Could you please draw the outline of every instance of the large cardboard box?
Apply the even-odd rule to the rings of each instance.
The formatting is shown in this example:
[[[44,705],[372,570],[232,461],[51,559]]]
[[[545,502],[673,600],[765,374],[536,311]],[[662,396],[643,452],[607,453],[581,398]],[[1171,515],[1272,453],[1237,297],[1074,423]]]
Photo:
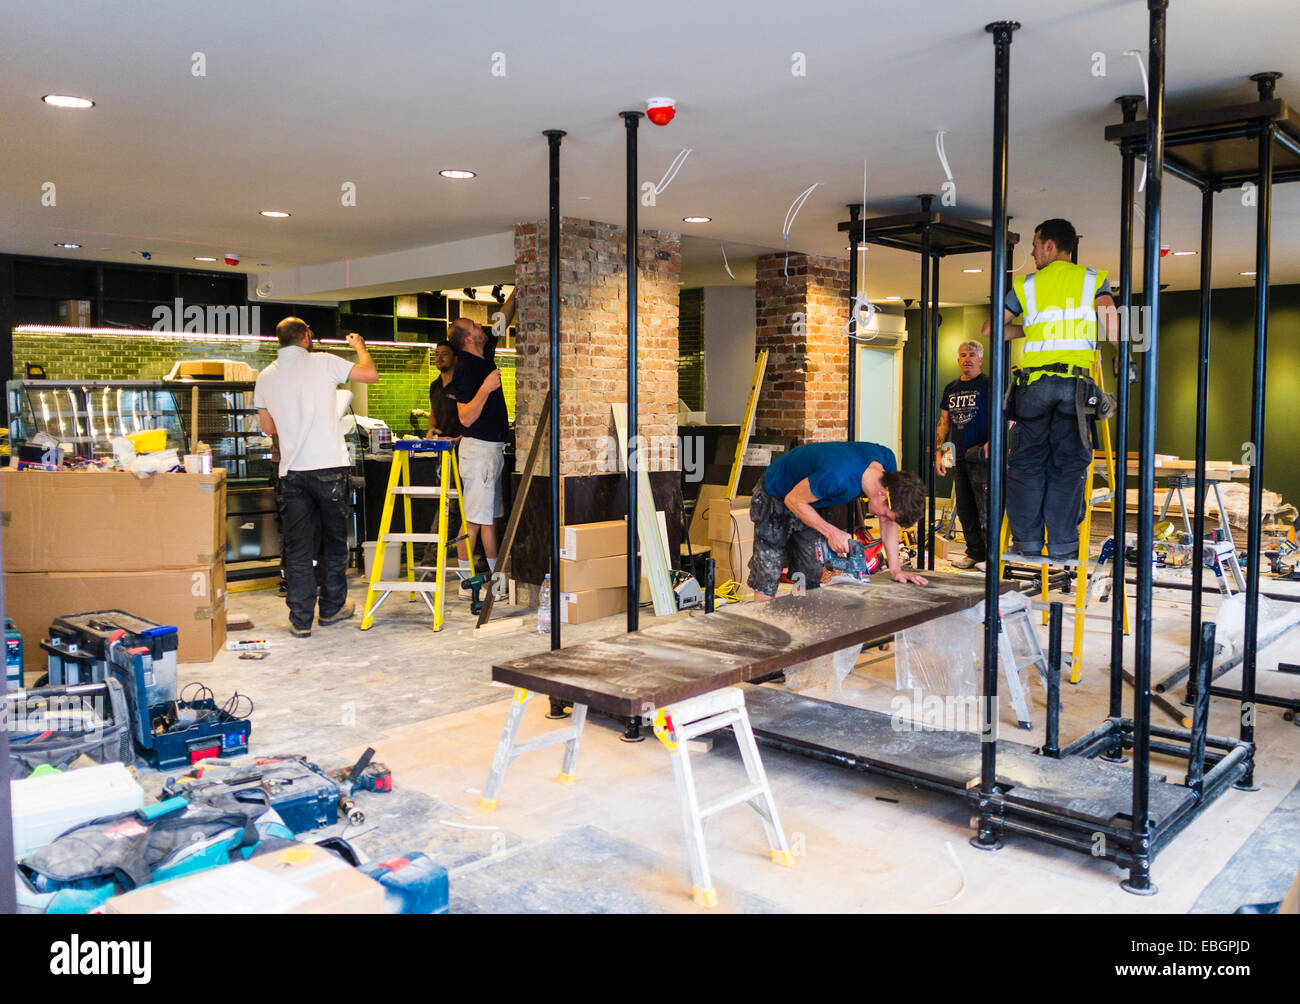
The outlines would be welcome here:
[[[115,608],[179,629],[179,662],[210,661],[224,646],[226,631],[226,590],[224,561],[206,566],[172,570],[115,572],[5,573],[5,603],[7,616],[11,617],[24,639],[26,669],[30,670],[43,660],[39,646],[55,617]]]
[[[0,523],[3,527],[4,565],[6,572],[116,572],[208,566],[224,559],[226,540],[226,475],[223,469],[210,474],[159,474],[143,480],[128,472],[48,472],[0,468]]]
[[[560,553],[561,559],[580,561],[610,556],[627,554],[627,524],[626,519],[563,526]]]
[[[606,617],[627,610],[627,590],[624,586],[569,592],[561,592],[561,623],[570,624],[580,624]],[[642,597],[649,597],[648,584],[644,584]]]
[[[741,496],[729,501],[725,498],[711,500],[709,511],[709,540],[753,540],[753,524],[748,512],[752,500],[750,496]]]
[[[59,326],[76,327],[91,327],[91,300],[64,300],[59,302],[57,306],[55,323]]]
[[[619,586],[626,588],[628,559],[626,553],[581,561],[560,560],[560,589],[564,592],[574,592]]]
[[[694,546],[707,547],[710,541],[709,508],[713,500],[725,498],[727,490],[725,485],[707,485],[701,485],[688,532],[688,539]]]
[[[720,585],[730,579],[744,584],[748,578],[749,562],[753,552],[753,543],[752,539],[731,541],[717,540],[711,542],[712,554],[715,561],[715,583]]]
[[[322,847],[304,843],[161,883],[145,886],[107,900],[101,909],[104,914],[384,914],[385,888]]]

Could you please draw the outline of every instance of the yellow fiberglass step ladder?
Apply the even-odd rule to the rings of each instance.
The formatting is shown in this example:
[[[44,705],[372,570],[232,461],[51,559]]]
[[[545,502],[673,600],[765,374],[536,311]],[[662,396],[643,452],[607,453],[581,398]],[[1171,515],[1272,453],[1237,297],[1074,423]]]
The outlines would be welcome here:
[[[433,615],[433,630],[438,631],[443,628],[447,548],[465,537],[448,540],[449,499],[454,498],[459,511],[461,529],[467,526],[461,495],[461,485],[453,441],[446,439],[431,440],[402,440],[394,443],[394,455],[387,486],[373,562],[366,596],[361,629],[366,630],[372,626],[374,613],[393,591],[407,591],[412,602],[418,594]],[[437,533],[391,532],[395,500],[401,497],[407,531],[413,527],[411,497],[436,497],[438,501]],[[439,454],[440,474],[438,486],[412,485],[410,466],[414,454]],[[382,580],[386,549],[389,544],[406,544],[407,579]],[[414,544],[436,544],[436,561],[432,581],[415,581]],[[468,574],[474,576],[473,555],[468,551]]]
[[[1094,491],[1096,460],[1095,453],[1089,464],[1086,478],[1084,515],[1079,527],[1079,551],[1076,559],[1050,559],[1044,546],[1041,556],[1019,556],[1011,563],[1039,565],[1041,570],[1041,599],[1044,604],[1048,602],[1050,566],[1060,566],[1079,569],[1075,590],[1074,619],[1070,682],[1078,683],[1081,676],[1085,613],[1092,577],[1101,573],[1103,568],[1100,562],[1090,567],[1090,542],[1093,510],[1098,504],[1114,500],[1114,487],[1116,483],[1115,458],[1108,419],[1099,423],[1106,470],[1107,487]],[[1104,390],[1100,351],[1094,354],[1092,379]],[[1009,523],[1004,513],[1002,524],[1000,553],[1005,555],[1010,537]],[[1123,603],[1123,630],[1126,635],[1130,630],[1126,585],[1118,601]],[[1123,561],[1123,544],[1113,549],[1117,556],[1114,560]],[[1000,561],[999,576],[1005,576],[1006,559]],[[1044,612],[1043,623],[1048,621]]]

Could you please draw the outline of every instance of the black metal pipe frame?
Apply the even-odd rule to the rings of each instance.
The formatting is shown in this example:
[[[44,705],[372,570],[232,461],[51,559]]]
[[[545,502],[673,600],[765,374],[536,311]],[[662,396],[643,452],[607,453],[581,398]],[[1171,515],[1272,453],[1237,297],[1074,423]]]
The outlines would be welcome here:
[[[1116,387],[1117,405],[1115,482],[1112,486],[1113,540],[1116,555],[1113,566],[1110,685],[1108,714],[1111,719],[1122,716],[1124,620],[1126,597],[1124,553],[1126,549],[1128,424],[1130,405],[1129,371],[1131,356],[1129,321],[1132,298],[1132,255],[1134,203],[1134,169],[1136,158],[1134,150],[1126,146],[1122,151],[1120,265],[1120,332],[1116,348],[1118,377]],[[1135,121],[1141,95],[1126,95],[1118,99],[1125,123]],[[1112,761],[1124,760],[1121,749],[1117,743],[1105,756]]]
[[[1216,626],[1212,621],[1203,626],[1202,636],[1197,639],[1197,655],[1195,679],[1197,697],[1193,719],[1192,737],[1188,752],[1189,765],[1184,784],[1200,797],[1203,786],[1203,775],[1208,725],[1209,701],[1209,678],[1213,660]]]
[[[1250,474],[1245,614],[1242,669],[1241,741],[1253,744],[1255,710],[1262,514],[1262,490],[1266,377],[1265,368],[1267,355],[1273,147],[1277,127],[1270,118],[1259,123],[1257,214],[1256,222],[1255,331],[1251,423],[1252,464]],[[1256,74],[1251,77],[1257,82],[1261,100],[1272,98],[1273,82],[1279,74]],[[1253,788],[1253,762],[1235,787],[1248,790]]]
[[[932,299],[931,322],[931,349],[928,376],[928,394],[931,406],[927,416],[929,423],[929,439],[932,451],[927,467],[928,487],[928,517],[925,528],[926,536],[927,569],[933,571],[935,566],[934,533],[936,502],[936,474],[935,459],[939,447],[936,441],[938,399],[937,378],[938,338],[941,321],[939,310],[939,300],[940,254],[936,253],[932,258],[931,293]]]
[[[637,411],[637,348],[638,210],[639,188],[637,174],[637,131],[642,112],[626,111],[619,114],[625,121],[626,155],[627,337],[627,449],[626,464],[628,503],[627,552],[627,631],[636,632],[639,626],[639,590],[640,582],[638,536],[638,509],[636,465],[639,461],[637,453],[638,416]]]
[[[1122,888],[1135,894],[1150,895],[1157,891],[1150,878],[1151,827],[1149,817],[1150,755],[1150,681],[1152,646],[1152,564],[1142,556],[1150,556],[1153,546],[1154,489],[1154,461],[1157,415],[1159,320],[1160,233],[1164,127],[1165,25],[1168,0],[1148,0],[1149,21],[1145,217],[1143,292],[1148,315],[1147,349],[1143,367],[1142,416],[1139,453],[1138,570],[1134,675],[1132,841],[1134,860]]]
[[[848,375],[847,398],[847,441],[854,441],[856,437],[856,362],[858,349],[857,334],[858,312],[856,308],[856,300],[859,276],[858,271],[859,244],[856,225],[864,205],[855,203],[847,206],[850,212],[849,247],[850,256],[849,267],[849,288],[848,292],[850,312],[848,324]],[[853,507],[849,505],[849,530],[853,529]]]
[[[931,226],[927,223],[921,226],[920,253],[921,275],[920,305],[921,355],[918,373],[918,395],[920,403],[918,426],[918,452],[919,474],[923,482],[929,485],[929,496],[933,496],[933,479],[927,477],[927,468],[933,469],[931,430],[933,400],[930,396],[928,375],[931,356],[934,350],[931,341],[931,304],[930,279]],[[917,526],[917,566],[918,570],[925,568],[932,547],[925,526]],[[920,195],[922,213],[929,213],[933,196]]]
[[[998,672],[999,598],[1000,532],[1004,509],[1002,465],[996,462],[1004,453],[1004,414],[1002,393],[990,394],[989,444],[994,463],[990,465],[988,512],[988,557],[985,570],[984,665],[981,710],[981,774],[977,800],[978,832],[970,843],[981,849],[996,849],[1002,845],[999,836],[1003,815],[1001,794],[996,785],[996,730]],[[985,26],[993,36],[995,53],[994,70],[992,188],[992,237],[990,283],[991,327],[991,365],[990,384],[994,389],[1004,386],[1006,361],[1005,340],[1007,189],[1010,50],[1013,32],[1021,26],[1015,21],[999,21]]]
[[[552,651],[561,648],[560,560],[559,556],[561,535],[559,426],[560,422],[560,324],[559,320],[560,244],[559,173],[561,140],[566,133],[562,130],[545,130],[549,148],[549,224],[548,229],[549,343],[549,384],[550,388],[549,447],[551,538],[550,642]]]
[[[1062,650],[1062,627],[1063,605],[1058,601],[1050,604],[1049,611],[1049,647],[1047,673],[1047,708],[1045,729],[1046,733],[1045,743],[1042,749],[1043,756],[1059,758],[1060,675]]]
[[[1196,447],[1194,492],[1192,586],[1191,620],[1189,650],[1189,666],[1199,666],[1201,650],[1202,596],[1204,569],[1202,550],[1205,533],[1204,505],[1207,491],[1206,473],[1208,398],[1211,310],[1213,204],[1215,189],[1207,187],[1202,189],[1201,232],[1199,352],[1196,409]],[[1200,674],[1194,674],[1189,679],[1187,700],[1199,707],[1196,697]]]

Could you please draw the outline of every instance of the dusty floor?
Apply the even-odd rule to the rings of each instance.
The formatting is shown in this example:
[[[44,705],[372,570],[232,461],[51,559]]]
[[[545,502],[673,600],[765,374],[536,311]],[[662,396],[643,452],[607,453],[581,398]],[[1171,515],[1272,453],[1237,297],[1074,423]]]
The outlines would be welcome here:
[[[424,605],[392,596],[366,633],[356,620],[315,630],[306,641],[289,636],[283,600],[272,590],[231,593],[230,613],[251,615],[256,627],[229,636],[269,638],[275,645],[261,662],[223,651],[213,663],[181,666],[182,683],[201,679],[221,700],[236,689],[254,699],[253,753],[306,753],[328,767],[351,761],[367,744],[393,769],[393,794],[360,796],[367,822],[342,831],[370,858],[424,849],[451,870],[452,910],[471,912],[538,911],[696,912],[669,758],[657,741],[621,742],[622,724],[598,717],[588,721],[574,786],[557,785],[561,748],[526,755],[511,766],[495,813],[475,809],[507,711],[508,689],[490,683],[492,662],[548,649],[530,611],[498,605],[495,622],[523,616],[523,627],[475,639],[466,603],[455,602],[444,631],[434,634]],[[1259,709],[1257,792],[1229,791],[1205,811],[1154,863],[1159,895],[1140,899],[1119,889],[1123,872],[1112,864],[1011,836],[996,854],[971,848],[968,808],[951,798],[769,748],[762,753],[784,826],[796,856],[792,869],[771,864],[758,817],[742,805],[713,818],[705,833],[721,911],[1029,912],[1229,912],[1242,904],[1280,899],[1300,863],[1300,731],[1275,708]],[[1105,719],[1109,623],[1089,618],[1080,684],[1063,684],[1062,741],[1069,741]],[[806,692],[890,713],[896,695],[892,647],[866,652],[843,684]],[[1157,680],[1186,659],[1188,594],[1161,589],[1154,604]],[[737,786],[744,778],[735,743],[728,735],[693,759],[703,800]],[[1035,746],[1042,741],[1044,688],[1031,683],[1035,730],[1022,732],[1004,702],[1001,737]],[[564,631],[566,645],[622,632],[622,614]],[[1217,697],[1212,703],[1211,734],[1235,735],[1240,707]],[[1261,663],[1300,662],[1300,629],[1261,656]],[[1300,677],[1261,670],[1261,691],[1300,693]],[[544,698],[528,704],[523,737],[551,728]],[[1152,767],[1173,777],[1182,773],[1177,762],[1156,756]],[[353,594],[361,605],[365,585],[354,579]]]

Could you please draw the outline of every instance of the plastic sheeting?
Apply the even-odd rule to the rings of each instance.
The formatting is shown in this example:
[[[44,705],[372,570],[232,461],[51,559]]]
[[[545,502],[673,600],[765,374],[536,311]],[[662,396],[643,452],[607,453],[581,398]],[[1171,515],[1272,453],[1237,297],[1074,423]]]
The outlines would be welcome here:
[[[831,654],[791,666],[784,671],[785,685],[790,690],[799,692],[819,687],[825,694],[842,695],[842,682],[854,668],[863,646],[860,644],[843,649]]]
[[[906,629],[896,635],[895,671],[897,690],[908,692],[914,691],[952,697],[976,697],[980,695],[983,669],[985,605],[983,601],[974,607]],[[1010,629],[1010,644],[1020,668],[1020,682],[1026,690],[1031,673],[1028,664],[1028,640],[1019,638],[1013,625]],[[1007,593],[1000,597],[1000,609],[1004,617],[1016,610],[1029,608],[1029,599],[1022,593]],[[999,643],[999,660],[1002,666],[1007,666],[1007,635]],[[999,686],[999,692],[1005,696],[1005,687]],[[1030,630],[1034,630],[1030,617]]]

